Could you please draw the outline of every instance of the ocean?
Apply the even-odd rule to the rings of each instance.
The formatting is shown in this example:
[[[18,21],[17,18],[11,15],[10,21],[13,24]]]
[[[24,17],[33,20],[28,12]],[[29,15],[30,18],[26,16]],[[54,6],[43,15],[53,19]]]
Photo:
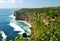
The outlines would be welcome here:
[[[12,39],[19,35],[19,34],[23,29],[24,33],[29,34],[30,34],[31,30],[30,32],[29,26],[22,22],[17,22],[19,21],[15,20],[16,19],[10,16],[14,16],[14,11],[18,10],[16,9],[0,9],[0,31],[3,31],[4,33],[7,37],[5,38],[10,39]],[[13,23],[11,27],[9,24],[11,23]],[[17,31],[14,31],[14,30],[16,27]],[[20,27],[18,30],[17,27]],[[16,25],[15,28],[14,27],[15,24]],[[22,30],[21,31],[21,29],[22,29]],[[3,37],[4,37],[4,36],[3,35]],[[14,25],[13,25],[13,24],[14,24]]]

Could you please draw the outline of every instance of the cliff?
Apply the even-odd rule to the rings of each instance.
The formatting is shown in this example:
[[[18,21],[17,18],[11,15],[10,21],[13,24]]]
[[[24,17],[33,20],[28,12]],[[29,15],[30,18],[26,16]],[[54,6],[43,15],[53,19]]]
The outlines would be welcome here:
[[[22,20],[29,21],[29,23],[32,19],[36,19],[35,18],[40,16],[40,15],[44,14],[50,17],[55,18],[55,16],[60,16],[59,12],[60,14],[60,7],[50,7],[48,8],[23,8],[19,10],[15,11],[14,15],[16,16],[16,20]],[[49,14],[50,13],[52,14]],[[56,14],[53,14],[54,13]]]
[[[25,20],[25,17],[27,20],[29,20],[30,23],[32,24],[32,28],[31,28],[33,32],[32,32],[31,41],[51,41],[52,40],[52,41],[59,41],[60,40],[60,37],[59,37],[60,36],[60,7],[49,7],[49,8],[23,8],[23,9],[21,9],[15,12],[19,12],[19,13],[17,13],[15,15],[16,16],[16,19]],[[21,12],[24,12],[24,13],[21,13]],[[28,16],[26,17],[26,16]],[[21,15],[20,15],[21,14]],[[23,17],[22,17],[23,16]],[[32,29],[33,28],[33,29]]]
[[[14,15],[16,18],[14,19],[19,20],[23,20],[28,21],[28,14],[23,12],[15,12]]]

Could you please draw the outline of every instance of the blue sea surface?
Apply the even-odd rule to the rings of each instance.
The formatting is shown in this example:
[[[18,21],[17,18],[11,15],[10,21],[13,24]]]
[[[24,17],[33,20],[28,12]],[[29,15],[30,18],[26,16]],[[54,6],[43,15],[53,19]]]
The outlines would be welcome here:
[[[14,9],[0,9],[0,30],[4,32],[6,34],[8,39],[12,39],[18,35],[18,32],[16,32],[12,29],[15,29],[13,28],[12,27],[8,25],[10,23],[11,19],[9,16],[12,15],[13,11],[14,13]]]
[[[0,9],[0,30],[1,30],[7,35],[7,39],[12,39],[16,37],[18,35],[19,31],[15,31],[13,30],[14,28],[9,25],[8,25],[12,19],[12,18],[8,16],[12,15],[15,10],[18,10],[16,9]],[[18,24],[23,28],[25,26],[24,23],[20,23],[22,24]]]

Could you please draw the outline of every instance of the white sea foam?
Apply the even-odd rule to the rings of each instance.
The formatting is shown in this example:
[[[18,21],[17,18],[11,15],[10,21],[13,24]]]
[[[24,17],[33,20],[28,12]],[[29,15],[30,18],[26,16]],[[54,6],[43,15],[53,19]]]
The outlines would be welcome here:
[[[13,14],[8,17],[10,17],[15,19],[16,18]]]
[[[0,32],[2,35],[3,39],[6,39],[7,35],[4,35],[6,34],[2,31]]]
[[[23,22],[31,28],[32,25],[26,21],[18,20],[16,21],[21,22]]]
[[[22,21],[29,26],[31,29],[31,24],[26,22],[27,21]]]
[[[27,27],[29,26],[25,26],[23,29],[27,31],[27,32],[28,37],[31,33],[31,30]]]
[[[17,34],[23,34],[25,31],[19,26],[13,23],[8,24],[15,29],[13,30],[15,31],[19,31],[21,32]]]

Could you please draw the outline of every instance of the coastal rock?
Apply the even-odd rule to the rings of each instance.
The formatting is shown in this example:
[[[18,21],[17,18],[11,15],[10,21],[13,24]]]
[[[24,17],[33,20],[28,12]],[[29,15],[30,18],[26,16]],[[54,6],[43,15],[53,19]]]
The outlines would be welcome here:
[[[16,18],[16,20],[23,20],[28,21],[28,14],[23,12],[15,12],[14,15]]]

